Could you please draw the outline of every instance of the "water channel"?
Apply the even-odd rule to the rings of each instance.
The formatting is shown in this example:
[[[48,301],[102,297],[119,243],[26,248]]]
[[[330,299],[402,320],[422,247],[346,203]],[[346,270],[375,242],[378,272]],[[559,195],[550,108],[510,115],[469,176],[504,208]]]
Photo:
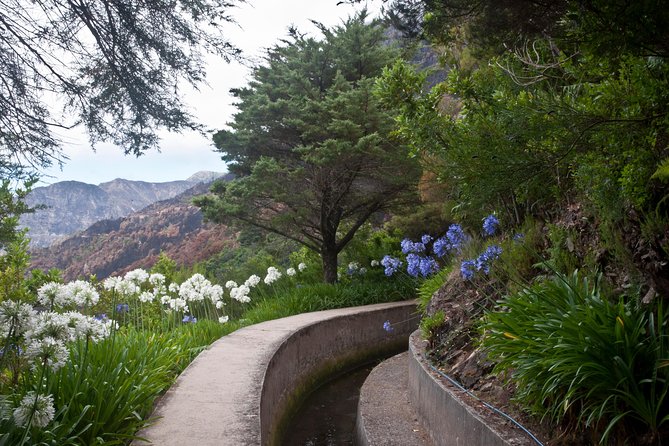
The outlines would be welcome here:
[[[287,434],[282,443],[283,446],[354,446],[356,415],[361,386],[371,371],[378,363],[373,363],[365,365],[326,383],[317,389],[307,398],[289,426]]]

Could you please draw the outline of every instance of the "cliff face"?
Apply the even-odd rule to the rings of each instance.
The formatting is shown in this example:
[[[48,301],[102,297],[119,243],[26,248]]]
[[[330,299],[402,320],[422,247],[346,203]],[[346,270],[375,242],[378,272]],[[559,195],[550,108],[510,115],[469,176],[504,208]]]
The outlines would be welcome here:
[[[33,249],[31,253],[32,259],[31,267],[46,270],[52,268],[62,269],[65,280],[70,280],[95,274],[99,280],[112,275],[117,275],[139,267],[150,268],[155,262],[161,251],[181,265],[188,266],[208,258],[226,248],[232,249],[236,247],[236,234],[232,233],[224,226],[205,223],[199,209],[189,202],[194,196],[204,194],[208,191],[208,184],[199,184],[174,198],[158,202],[125,217],[100,221],[84,230],[49,247]]]
[[[28,236],[31,240],[31,247],[47,247],[57,240],[62,239],[86,228],[101,220],[120,218],[140,210],[153,203],[174,197],[199,183],[211,181],[213,177],[222,175],[209,172],[201,172],[186,180],[158,183],[117,179],[97,186],[74,181],[67,181],[55,183],[49,186],[35,188],[25,200],[29,206],[42,206],[35,213],[22,216],[21,225],[29,229]]]

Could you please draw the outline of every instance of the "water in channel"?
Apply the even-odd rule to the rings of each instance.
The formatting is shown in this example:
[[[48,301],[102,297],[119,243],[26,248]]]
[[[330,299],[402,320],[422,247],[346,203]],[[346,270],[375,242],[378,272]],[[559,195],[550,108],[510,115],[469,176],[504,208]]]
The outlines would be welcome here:
[[[326,383],[314,391],[307,399],[290,424],[287,434],[282,443],[283,446],[354,446],[356,413],[360,393],[360,389],[366,378],[377,363],[366,365]]]

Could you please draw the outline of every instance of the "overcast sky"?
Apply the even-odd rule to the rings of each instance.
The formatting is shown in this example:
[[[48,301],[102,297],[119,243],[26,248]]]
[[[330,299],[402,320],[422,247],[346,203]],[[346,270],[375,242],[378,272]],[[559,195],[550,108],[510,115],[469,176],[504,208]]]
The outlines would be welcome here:
[[[161,151],[148,153],[140,157],[124,156],[121,148],[108,144],[100,144],[93,153],[86,139],[79,131],[61,135],[65,139],[64,152],[70,158],[61,169],[56,165],[44,173],[40,185],[69,180],[97,184],[119,178],[157,182],[185,179],[194,173],[202,170],[225,171],[225,166],[218,153],[214,152],[211,139],[195,132],[181,133],[162,133]],[[232,9],[232,15],[238,22],[237,26],[229,25],[226,34],[232,42],[243,50],[246,57],[257,58],[263,54],[263,49],[273,45],[286,36],[289,26],[294,25],[301,31],[314,35],[319,34],[309,20],[315,20],[329,27],[337,25],[361,8],[364,2],[357,6],[337,5],[338,0],[248,0],[248,4]],[[229,92],[230,88],[245,86],[249,79],[249,69],[234,61],[228,64],[221,60],[211,59],[207,68],[208,85],[201,86],[199,91],[185,91],[185,97],[191,111],[203,125],[213,130],[219,129],[231,120],[235,110]],[[367,7],[374,15],[381,9],[382,0],[368,0]]]

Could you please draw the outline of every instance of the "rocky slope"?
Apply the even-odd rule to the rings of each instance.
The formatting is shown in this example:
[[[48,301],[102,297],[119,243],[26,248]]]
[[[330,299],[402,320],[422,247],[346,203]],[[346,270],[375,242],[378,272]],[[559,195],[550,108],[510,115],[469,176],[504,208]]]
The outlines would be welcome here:
[[[45,247],[76,232],[81,231],[99,221],[107,219],[115,219],[126,216],[153,203],[174,197],[199,183],[210,181],[222,174],[209,172],[199,172],[186,180],[158,183],[118,179],[97,185],[93,185],[75,181],[58,182],[48,186],[35,188],[26,199],[27,205],[44,207],[31,214],[24,215],[21,219],[21,225],[29,229],[28,236],[31,240],[31,247]]]
[[[53,268],[62,269],[65,280],[70,280],[95,274],[99,280],[112,275],[117,275],[138,267],[147,268],[153,265],[161,251],[181,265],[188,266],[208,258],[226,248],[236,247],[236,235],[223,226],[204,223],[199,209],[190,203],[191,199],[208,191],[208,184],[199,184],[174,198],[155,203],[125,217],[105,220],[97,222],[85,230],[45,248],[34,248],[31,253],[32,259],[31,267],[46,270]]]

